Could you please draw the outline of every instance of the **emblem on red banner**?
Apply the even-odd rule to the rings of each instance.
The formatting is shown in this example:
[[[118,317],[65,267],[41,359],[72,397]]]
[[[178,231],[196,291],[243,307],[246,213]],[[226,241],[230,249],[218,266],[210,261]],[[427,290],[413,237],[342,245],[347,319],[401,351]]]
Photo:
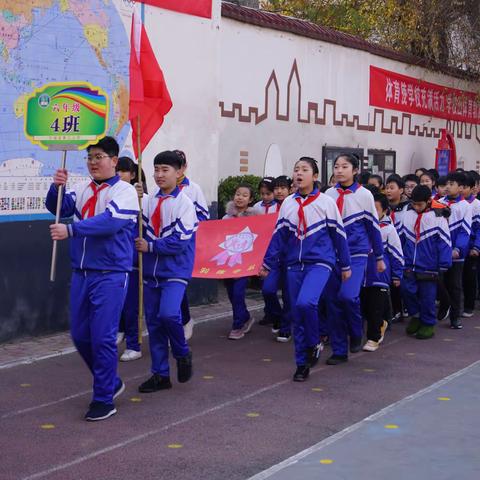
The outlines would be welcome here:
[[[273,214],[222,220],[200,222],[196,237],[195,263],[192,277],[199,278],[237,278],[247,276],[257,275],[261,265],[275,226],[277,215]]]
[[[218,245],[224,250],[212,258],[211,260],[216,262],[217,266],[228,264],[229,268],[238,264],[242,264],[242,253],[252,252],[255,239],[259,236],[252,232],[249,227],[247,227],[237,234],[231,235],[226,235],[225,241]]]

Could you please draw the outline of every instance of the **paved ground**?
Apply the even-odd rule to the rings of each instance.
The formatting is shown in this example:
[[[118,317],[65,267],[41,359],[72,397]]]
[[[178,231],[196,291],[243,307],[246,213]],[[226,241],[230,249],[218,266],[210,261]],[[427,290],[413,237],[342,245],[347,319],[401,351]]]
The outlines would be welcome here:
[[[90,376],[76,353],[51,356],[56,351],[64,352],[68,345],[64,336],[56,336],[51,341],[55,348],[41,350],[34,341],[37,351],[30,353],[32,345],[19,343],[0,348],[0,426],[0,479],[119,479],[232,480],[248,478],[338,433],[380,410],[480,360],[480,315],[465,321],[464,331],[452,331],[441,325],[432,341],[420,341],[404,336],[402,325],[395,325],[379,352],[353,354],[348,364],[332,367],[318,365],[306,384],[293,383],[292,344],[276,344],[266,327],[255,326],[251,334],[239,342],[226,340],[230,319],[225,314],[229,308],[224,303],[195,310],[195,318],[205,320],[196,329],[192,343],[196,377],[185,385],[174,384],[173,390],[149,395],[137,394],[137,385],[149,375],[148,352],[142,360],[119,365],[128,390],[117,400],[118,415],[104,422],[86,423],[82,418],[90,400]],[[400,427],[361,439],[361,443],[372,442],[372,448],[358,449],[358,455],[369,455],[354,474],[357,480],[387,477],[362,470],[368,461],[376,461],[392,439],[398,442],[408,427],[407,442],[396,443],[397,458],[402,459],[410,437],[445,420],[456,410],[464,412],[467,423],[478,403],[473,397],[478,390],[469,390],[467,385],[479,382],[476,374],[461,390],[442,390],[438,395],[450,396],[452,401],[436,403],[436,416],[422,426],[423,417],[415,417],[413,423],[406,416],[390,416],[387,421]],[[326,451],[334,464],[315,463],[315,468],[340,467],[356,448],[336,442],[339,450]],[[458,444],[458,455],[449,457],[454,462],[469,461],[461,455],[464,441]],[[426,462],[438,461],[429,447],[424,449]],[[455,437],[457,422],[448,421],[449,436]],[[348,470],[327,478],[351,478]],[[446,430],[437,431],[438,441],[445,443]],[[416,476],[411,478],[438,479],[433,468],[431,476]],[[301,473],[281,478],[306,479]],[[249,303],[258,310],[260,305],[253,296]],[[33,362],[35,356],[51,357]],[[363,435],[360,427],[354,435]]]
[[[359,478],[371,479],[375,478],[392,480],[421,479],[450,480],[454,479],[475,480],[480,479],[480,458],[478,451],[480,420],[478,400],[480,396],[480,361],[398,402],[328,438],[279,464],[255,476],[250,480],[289,480],[294,479],[315,480],[323,475],[330,480],[337,480]]]

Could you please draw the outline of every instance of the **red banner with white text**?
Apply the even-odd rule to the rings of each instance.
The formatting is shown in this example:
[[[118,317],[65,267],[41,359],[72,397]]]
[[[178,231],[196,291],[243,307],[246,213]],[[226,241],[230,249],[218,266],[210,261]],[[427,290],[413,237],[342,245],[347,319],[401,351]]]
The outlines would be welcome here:
[[[370,65],[370,105],[390,109],[421,115],[441,118],[449,120],[476,124],[480,123],[480,100],[477,94],[423,81],[418,79],[375,67]]]
[[[196,236],[195,264],[193,274],[194,278],[236,278],[257,275],[262,265],[264,255],[271,239],[278,215],[274,214],[270,214],[222,220],[206,221],[200,223]]]
[[[166,9],[186,14],[207,18],[211,18],[212,14],[212,0],[142,0],[143,3]]]

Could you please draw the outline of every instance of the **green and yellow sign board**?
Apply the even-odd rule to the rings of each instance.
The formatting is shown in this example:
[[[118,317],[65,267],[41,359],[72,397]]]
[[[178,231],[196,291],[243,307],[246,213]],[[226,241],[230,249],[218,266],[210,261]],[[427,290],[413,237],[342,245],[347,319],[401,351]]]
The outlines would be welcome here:
[[[63,145],[65,150],[81,150],[96,142],[106,134],[108,120],[109,104],[107,93],[87,82],[59,82],[44,85],[27,98],[24,119],[25,135],[31,142],[40,146],[45,149],[61,150]]]

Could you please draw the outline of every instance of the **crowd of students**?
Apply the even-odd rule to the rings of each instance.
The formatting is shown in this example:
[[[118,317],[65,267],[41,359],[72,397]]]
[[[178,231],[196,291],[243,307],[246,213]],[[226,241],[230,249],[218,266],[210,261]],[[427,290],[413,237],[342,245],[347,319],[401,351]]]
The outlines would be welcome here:
[[[460,318],[472,316],[477,292],[477,262],[480,251],[480,202],[476,198],[480,177],[476,172],[455,171],[440,179],[436,171],[420,169],[412,175],[383,177],[359,172],[359,158],[347,153],[335,158],[333,179],[324,188],[318,183],[319,169],[315,159],[303,156],[295,163],[292,177],[263,178],[258,187],[261,201],[253,204],[254,193],[248,184],[238,184],[233,198],[227,205],[225,219],[253,215],[279,215],[260,273],[266,315],[257,323],[270,326],[278,342],[294,341],[296,369],[292,380],[305,381],[327,342],[333,351],[326,364],[337,365],[348,361],[349,354],[362,350],[375,352],[383,340],[389,323],[409,317],[406,333],[420,339],[433,338],[436,321],[449,319],[451,328],[462,329]],[[137,180],[135,163],[127,157],[118,158],[119,148],[114,138],[107,137],[87,149],[87,165],[92,180],[69,191],[61,198],[61,218],[74,218],[72,223],[50,225],[52,240],[70,239],[73,270],[70,301],[72,341],[93,375],[93,398],[85,417],[88,421],[104,420],[117,412],[113,401],[126,387],[117,374],[117,345],[125,335],[126,347],[119,360],[132,361],[142,357],[138,336],[138,284],[143,281],[145,315],[149,336],[152,375],[137,388],[143,394],[171,388],[169,351],[176,360],[178,382],[187,382],[193,374],[192,355],[188,344],[193,325],[185,292],[193,270],[197,223],[210,219],[207,204],[199,186],[185,176],[187,165],[185,154],[179,150],[160,152],[154,159],[154,179],[158,188],[155,194],[148,194],[144,178]],[[249,277],[225,280],[234,320],[228,338],[239,341],[250,332],[255,322],[244,300]],[[55,213],[59,187],[67,184],[67,170],[57,170],[46,200],[47,209]],[[143,279],[138,276],[137,252],[143,252]],[[142,204],[142,226],[136,221]],[[364,344],[364,322],[367,326]]]

